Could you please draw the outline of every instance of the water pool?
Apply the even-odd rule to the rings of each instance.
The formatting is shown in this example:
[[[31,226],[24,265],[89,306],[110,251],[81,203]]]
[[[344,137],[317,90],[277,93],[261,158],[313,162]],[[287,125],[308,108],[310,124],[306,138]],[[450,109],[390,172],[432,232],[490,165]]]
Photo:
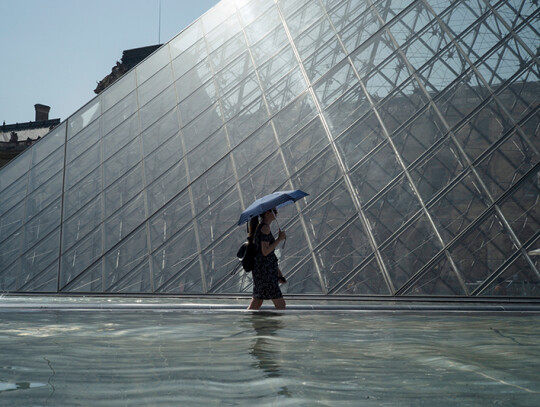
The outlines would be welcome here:
[[[408,406],[500,406],[537,406],[540,399],[540,314],[488,313],[334,312],[261,312],[190,310],[122,310],[0,309],[0,405],[13,406]]]

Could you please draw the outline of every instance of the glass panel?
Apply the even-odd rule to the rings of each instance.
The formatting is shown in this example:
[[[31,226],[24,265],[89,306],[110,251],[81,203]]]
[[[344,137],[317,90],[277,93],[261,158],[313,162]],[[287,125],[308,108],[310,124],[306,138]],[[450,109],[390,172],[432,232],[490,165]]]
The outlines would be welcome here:
[[[196,211],[199,212],[211,204],[216,200],[220,198],[222,194],[232,187],[235,181],[234,174],[231,161],[229,157],[225,157],[225,159],[219,161],[192,184],[192,189],[194,206]]]
[[[341,228],[343,224],[356,215],[354,204],[349,193],[342,181],[341,183],[329,193],[320,198],[316,203],[303,213],[309,239],[314,246],[319,246],[327,239]],[[322,256],[321,260],[321,264],[334,265],[334,262],[326,262],[322,260],[328,254],[325,254],[329,246],[325,244],[326,248],[319,252],[319,256]],[[364,244],[357,248],[366,255],[366,249]],[[332,285],[343,276],[334,278]],[[330,243],[330,246],[335,246]]]
[[[181,77],[181,78],[176,81],[176,87],[178,95],[178,99],[182,101],[211,78],[213,73],[212,68],[208,60],[206,59],[200,63]]]
[[[61,291],[70,292],[103,292],[104,289],[103,284],[103,269],[102,262],[100,261],[93,266],[87,270],[74,281],[71,282],[68,287],[64,287]]]
[[[101,195],[99,195],[80,211],[78,215],[71,218],[63,222],[62,243],[62,250],[65,251],[78,242],[94,229],[102,222],[103,216],[102,202]]]
[[[11,265],[19,258],[21,250],[22,240],[23,236],[22,229],[12,235],[7,239],[0,243],[0,274],[1,270],[10,269],[11,271]],[[8,276],[5,273],[4,276]]]
[[[139,110],[141,129],[144,130],[157,120],[163,115],[163,112],[167,112],[176,106],[177,102],[174,86],[171,86]]]
[[[328,71],[335,66],[346,57],[346,55],[339,42],[336,38],[332,38],[330,41],[323,45],[321,45],[317,51],[305,60],[304,65],[307,74],[311,81],[313,82],[317,80]]]
[[[315,120],[302,130],[291,140],[282,146],[282,151],[288,166],[290,172],[297,172],[303,167],[311,162],[329,143],[325,130],[318,116]]]
[[[260,163],[271,153],[277,148],[275,134],[271,124],[267,124],[257,131],[246,140],[237,146],[233,152],[237,172],[239,177],[241,177],[253,170]]]
[[[141,134],[142,143],[144,155],[146,156],[166,142],[169,138],[175,134],[177,134],[180,128],[178,113],[176,109],[174,109],[167,113],[155,123]]]
[[[433,257],[437,254],[441,248],[433,230],[428,221],[423,215],[411,225],[395,240],[384,248],[381,252],[382,257],[386,264],[389,275],[393,282],[394,286],[397,290],[413,275],[418,271]]]
[[[260,66],[271,57],[276,54],[284,47],[289,44],[289,40],[283,27],[279,23],[279,26],[251,47],[251,53],[256,66]]]
[[[175,58],[179,55],[184,52],[192,46],[199,41],[204,41],[203,36],[203,29],[200,20],[197,20],[194,22],[177,36],[170,41],[169,45],[172,58]]]
[[[103,150],[104,160],[108,159],[139,134],[139,124],[138,115],[134,114],[129,118],[105,136],[103,140]]]
[[[339,31],[353,22],[369,7],[369,3],[363,2],[358,2],[355,0],[321,0],[331,20],[337,31]]]
[[[177,194],[178,192],[183,190],[188,185],[187,178],[187,174],[184,160],[180,160],[174,167],[169,170],[156,181],[146,187],[147,192],[148,208],[149,214],[152,214],[159,209]]]
[[[433,16],[425,7],[421,2],[416,2],[415,6],[411,8],[406,12],[394,23],[390,25],[389,30],[397,43],[400,47],[413,36],[422,31],[427,24],[432,20]],[[389,14],[397,13],[400,11],[396,8],[384,7],[387,5],[383,3],[381,12],[389,11]],[[435,38],[438,34],[437,27],[433,26],[430,35]],[[434,50],[441,49],[436,47],[435,46]],[[378,8],[382,7],[380,4]]]
[[[399,164],[390,146],[387,144],[377,150],[370,158],[363,162],[350,173],[351,180],[357,191],[357,194],[363,205],[381,190],[394,178],[403,170]]]
[[[349,91],[328,108],[324,110],[324,115],[334,138],[365,114],[372,108],[360,84],[349,90]]]
[[[538,297],[540,294],[540,278],[537,270],[533,270],[528,262],[520,255],[514,262],[481,293],[482,296],[507,297]],[[536,268],[538,269],[538,260],[535,261]]]
[[[380,29],[381,25],[377,15],[372,10],[368,10],[349,25],[338,30],[340,36],[347,52],[347,53],[351,53]],[[336,18],[331,15],[332,20]],[[356,15],[354,13],[351,17]]]
[[[493,143],[501,137],[513,126],[505,115],[500,107],[492,100],[480,110],[472,117],[468,121],[465,125],[455,132],[456,136],[461,143],[465,151],[473,160],[477,158]]]
[[[316,270],[317,270],[310,257],[303,265],[291,273],[285,272],[286,277],[288,281],[286,289],[286,293],[291,294],[301,293],[304,294],[322,294],[323,290],[321,282]]]
[[[204,86],[200,88],[179,104],[180,115],[184,126],[191,121],[210,106],[217,100],[216,92],[213,81],[209,81]]]
[[[299,53],[302,59],[305,60],[320,49],[325,43],[335,39],[335,33],[329,21],[321,13],[321,17],[311,26],[298,37],[294,38],[294,42]]]
[[[511,137],[503,143],[485,159],[476,166],[477,170],[490,191],[494,199],[496,199],[513,185],[521,178],[532,168],[534,164],[539,162],[540,156],[531,150],[526,142],[520,137],[518,133],[513,133]]]
[[[500,205],[501,210],[519,240],[523,243],[529,240],[540,228],[540,173],[537,171],[521,181],[522,184]]]
[[[103,134],[106,135],[112,130],[125,120],[129,118],[138,108],[137,103],[137,93],[138,92],[134,91],[127,96],[114,106],[108,111],[104,113],[101,120],[102,126]],[[116,138],[120,134],[122,134],[117,131],[114,132],[117,134]],[[136,130],[135,128],[132,130]]]
[[[116,182],[104,192],[105,200],[105,215],[107,217],[123,206],[141,191],[143,187],[142,166],[139,164]]]
[[[28,170],[31,163],[32,155],[32,148],[28,148],[17,156],[8,163],[1,167],[2,175],[0,178],[0,203],[3,196],[5,199],[5,195],[3,192],[6,188],[16,181],[26,183],[26,175]]]
[[[439,200],[429,208],[433,220],[444,242],[449,242],[473,222],[487,207],[486,202],[475,177],[468,175],[451,189]]]
[[[458,269],[466,282],[467,286],[471,292],[495,271],[512,253],[515,249],[507,233],[502,224],[495,215],[491,215],[467,234],[461,238],[459,242],[449,249],[449,251]]]
[[[115,245],[127,236],[144,221],[145,217],[144,198],[144,194],[141,193],[134,199],[120,208],[121,209],[111,217],[105,221],[104,228],[105,243],[104,250],[105,252]]]
[[[288,47],[283,50],[274,56],[258,69],[260,81],[263,88],[265,90],[269,89],[273,85],[288,72],[298,65],[297,64],[294,54],[291,48]]]
[[[60,148],[49,155],[49,157],[30,169],[28,194],[44,183],[53,176],[57,175],[63,168],[64,160],[64,148]]]
[[[23,177],[17,181],[0,193],[0,215],[6,212],[16,204],[21,201],[26,197],[27,193],[27,177]]]
[[[101,114],[101,108],[100,97],[96,97],[90,102],[77,112],[71,116],[68,120],[68,140],[91,123]]]
[[[418,166],[411,171],[411,177],[417,189],[425,202],[428,202],[437,192],[443,188],[460,173],[467,167],[465,160],[460,156],[459,152],[453,143],[447,139],[431,157],[427,158]]]
[[[24,252],[28,250],[38,242],[44,238],[54,229],[60,224],[61,204],[61,200],[58,199],[37,216],[27,222],[24,228],[24,242],[22,250]]]
[[[342,178],[342,174],[338,167],[336,158],[332,150],[328,147],[325,152],[320,155],[318,159],[313,161],[310,166],[306,167],[299,173],[291,177],[291,181],[295,187],[303,190],[309,193],[311,195],[305,198],[306,202],[311,202],[311,200],[316,199],[322,192]]]
[[[22,255],[21,267],[22,281],[27,281],[31,278],[35,276],[48,267],[56,260],[57,260],[59,255],[60,234],[60,230],[58,227],[55,231],[48,235],[48,237]],[[28,280],[25,277],[29,276]]]
[[[229,91],[234,86],[243,79],[251,72],[253,71],[253,65],[249,53],[246,51],[241,55],[216,74],[215,78],[217,87],[220,94],[223,95]]]
[[[432,108],[428,107],[408,125],[400,131],[393,134],[392,139],[403,161],[408,165],[415,161],[419,157],[427,150],[445,136],[446,132],[446,128]],[[455,146],[451,151],[455,152]]]
[[[538,94],[540,94],[540,74],[533,63],[529,68],[522,72],[520,76],[509,86],[505,88],[499,93],[499,97],[503,102],[506,109],[515,121],[519,122],[538,107]],[[535,133],[532,131],[531,135]]]
[[[102,255],[102,241],[103,233],[102,226],[100,226],[70,249],[64,252],[62,256],[60,279],[60,289],[78,276],[97,259]]]
[[[152,254],[153,274],[153,280],[156,288],[162,287],[177,274],[182,272],[184,267],[198,257],[197,241],[193,225],[191,223],[188,227],[175,236],[169,239],[166,244],[162,246]]]
[[[81,155],[94,145],[100,143],[100,121],[95,121],[90,125],[86,127],[83,131],[79,132],[77,136],[72,138],[67,142],[66,151],[66,162],[70,162]]]
[[[158,149],[144,159],[144,165],[146,178],[145,180],[146,184],[150,184],[157,178],[179,161],[183,155],[182,142],[180,134],[176,134]]]
[[[242,53],[247,49],[246,41],[243,32],[241,32],[229,40],[224,44],[209,55],[209,58],[212,63],[216,72],[224,68],[235,58]]]
[[[403,225],[411,219],[415,213],[421,209],[420,203],[414,193],[407,180],[404,178],[390,189],[381,197],[370,206],[365,212],[370,224],[373,235],[378,244],[381,244],[392,235]]]
[[[28,196],[27,201],[26,219],[29,219],[40,212],[62,194],[62,178],[61,173],[59,173],[45,184]]]
[[[206,139],[215,132],[222,126],[223,120],[219,102],[213,105],[201,114],[186,126],[182,130],[184,137],[184,145],[187,153],[190,151]]]
[[[391,294],[380,270],[375,260],[372,260],[364,266],[350,279],[338,289],[335,293],[340,294],[375,295],[387,295]]]
[[[125,147],[103,164],[104,178],[104,187],[107,187],[123,175],[141,160],[140,139],[137,137]]]
[[[240,184],[242,188],[240,188],[246,207],[256,199],[261,197],[275,190],[279,184],[280,186],[287,181],[288,177],[285,166],[280,154],[276,152],[265,160],[264,164],[255,170],[245,174]]]
[[[118,246],[105,255],[105,285],[106,289],[112,286],[123,278],[127,274],[148,257],[148,252],[146,232],[146,227],[144,225],[126,239]]]
[[[66,126],[65,122],[56,127],[52,131],[42,138],[39,142],[32,146],[31,150],[33,155],[32,160],[32,164],[35,165],[48,157],[54,151],[64,146],[66,139],[65,134]]]
[[[308,2],[304,7],[300,8],[297,12],[292,15],[286,14],[286,22],[290,32],[293,37],[294,38],[298,37],[305,29],[317,21],[317,20],[323,13],[323,9],[319,2]]]
[[[471,72],[467,72],[459,81],[451,84],[445,91],[438,94],[435,103],[444,117],[445,121],[452,127],[459,123],[472,112],[488,95],[480,83],[476,75]]]
[[[384,30],[381,34],[374,37],[364,44],[350,56],[357,70],[360,77],[365,77],[370,73],[382,62],[391,55],[394,51],[393,45],[391,40],[387,33]],[[402,66],[395,64],[400,70],[404,69],[406,70],[404,64],[402,62]],[[399,57],[394,57],[400,61]]]
[[[207,57],[207,53],[206,44],[204,39],[200,39],[199,41],[191,45],[191,47],[180,55],[179,57],[173,60],[172,65],[175,79],[177,79],[183,76],[187,72]],[[173,45],[171,43],[171,50]]]
[[[261,98],[261,90],[256,75],[252,74],[244,80],[234,89],[222,98],[221,105],[225,120],[231,119],[257,99]]]
[[[462,50],[464,51],[473,63],[493,47],[504,37],[508,34],[506,27],[497,19],[491,14],[490,14],[477,24],[464,36],[458,40]]]
[[[168,241],[180,230],[192,220],[192,210],[190,196],[188,191],[184,191],[164,207],[149,220],[149,225],[151,245],[152,250],[156,250],[159,246]]]
[[[139,293],[144,292],[148,293],[153,292],[149,262],[150,261],[146,260],[143,263],[132,271],[125,277],[112,286],[107,289],[109,292],[122,293]]]
[[[114,86],[109,86],[106,90],[101,93],[102,101],[102,106],[103,112],[105,112],[112,107],[136,88],[135,70],[131,70],[130,72],[126,73],[120,78],[114,82]]]
[[[4,292],[14,291],[17,290],[17,279],[19,276],[20,260],[14,263],[8,267],[2,262],[2,258],[1,245],[0,246],[0,290]]]
[[[19,284],[24,284],[18,289],[26,292],[47,292],[51,293],[57,291],[58,275],[58,268],[59,270],[58,260],[54,261],[47,269],[40,273],[34,276],[30,275],[27,276],[28,281],[23,281],[21,277]]]
[[[224,22],[227,23],[227,20],[233,20],[237,24],[235,13],[235,9],[234,5],[226,1],[218,4],[212,8],[202,16],[201,20],[203,25],[206,32],[208,32],[212,30],[220,24]]]
[[[320,103],[322,108],[326,108],[349,89],[355,85],[358,82],[354,71],[349,63],[346,60],[339,64],[329,72],[314,86],[314,90]]]
[[[73,188],[64,193],[64,219],[68,218],[76,212],[80,208],[86,204],[89,200],[97,195],[102,189],[102,168],[99,167],[91,173]]]
[[[254,2],[250,2],[247,6],[240,10],[241,19],[244,25],[247,38],[250,44],[254,44],[266,35],[271,30],[277,26],[283,31],[279,14],[276,8],[269,2],[262,0]]]
[[[160,287],[156,287],[156,292],[181,294],[184,293],[193,293],[200,294],[204,292],[200,263],[197,261],[191,265],[185,270],[177,275],[174,279],[164,286]]]
[[[207,44],[208,49],[210,53],[223,46],[226,41],[240,32],[242,28],[236,15],[234,12],[234,6],[229,6],[227,10],[229,14],[228,18],[214,28],[210,30],[205,26],[207,34],[206,36]],[[203,26],[204,24],[204,16],[203,18]]]
[[[189,166],[190,180],[193,181],[203,173],[210,168],[219,160],[226,155],[228,151],[226,135],[224,130],[220,130],[206,140],[188,154],[187,158]]]
[[[265,0],[249,0],[247,1],[237,0],[236,3],[239,8],[238,12],[244,25],[245,26],[249,24],[255,20],[269,8],[275,5],[272,3]],[[269,10],[278,13],[274,6]],[[238,3],[246,3],[243,5]]]
[[[85,153],[67,165],[65,169],[66,173],[65,178],[65,188],[67,189],[71,188],[89,174],[101,164],[101,147],[100,143],[97,143],[88,148]]]
[[[244,140],[267,121],[269,116],[268,115],[264,101],[262,97],[243,110],[226,124],[227,131],[232,149],[234,147]]]
[[[142,62],[138,64],[136,70],[138,87],[151,77],[159,70],[163,67],[170,62],[169,49],[167,46],[163,46],[160,48]]]
[[[169,86],[172,84],[173,80],[171,66],[169,63],[165,67],[156,73],[147,81],[138,87],[138,92],[139,106],[143,106]]]
[[[420,277],[416,283],[412,287],[407,290],[406,295],[410,295],[419,296],[423,295],[436,296],[444,296],[467,295],[464,290],[459,281],[456,273],[451,266],[450,261],[445,257],[441,257],[443,258],[439,261]]]
[[[18,204],[13,208],[4,214],[0,218],[0,242],[7,238],[20,227],[23,223],[25,207],[25,202],[23,201]]]
[[[344,163],[347,168],[351,169],[367,155],[371,151],[379,145],[386,139],[375,114],[371,114],[356,123],[344,133],[336,140],[336,144]]]
[[[272,88],[266,91],[265,93],[268,103],[270,111],[274,114],[276,113],[288,104],[306,89],[306,83],[299,69],[296,69],[288,74],[285,78],[281,80]]]
[[[205,264],[205,270],[207,277],[212,273],[219,273],[221,275],[227,271],[224,265],[231,261],[231,253],[235,253],[238,248],[238,241],[233,241],[230,239],[224,239],[224,243],[204,253],[204,249],[211,245],[222,237],[229,233],[231,228],[237,228],[230,223],[230,219],[237,219],[241,211],[237,189],[233,189],[220,199],[220,203],[216,204],[208,211],[198,216],[197,220],[200,244],[203,251],[203,256]],[[212,277],[214,282],[218,276],[215,274]]]
[[[212,293],[218,290],[223,281],[229,278],[232,269],[236,266],[237,260],[229,255],[237,250],[238,240],[227,238],[221,242],[218,246],[214,247],[203,254],[202,258],[208,291]]]

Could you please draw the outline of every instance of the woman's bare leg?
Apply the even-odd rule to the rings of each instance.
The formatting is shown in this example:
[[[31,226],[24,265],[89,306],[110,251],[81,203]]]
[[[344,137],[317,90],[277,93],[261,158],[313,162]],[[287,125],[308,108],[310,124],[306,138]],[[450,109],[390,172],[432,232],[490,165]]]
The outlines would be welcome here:
[[[286,307],[286,303],[283,297],[280,298],[274,299],[272,299],[272,300],[276,309],[280,310],[284,310]]]
[[[251,302],[248,307],[247,309],[250,310],[259,310],[263,303],[263,300],[261,299],[252,298]]]

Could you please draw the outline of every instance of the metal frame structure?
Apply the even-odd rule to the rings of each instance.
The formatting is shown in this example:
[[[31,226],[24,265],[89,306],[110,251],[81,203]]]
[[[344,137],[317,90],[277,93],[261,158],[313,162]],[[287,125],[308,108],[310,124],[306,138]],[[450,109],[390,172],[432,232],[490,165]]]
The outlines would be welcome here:
[[[65,121],[0,172],[0,289],[7,292],[206,294],[249,294],[252,285],[249,275],[231,272],[236,267],[235,249],[245,232],[234,225],[239,212],[257,197],[275,190],[301,188],[311,195],[284,213],[282,223],[291,238],[281,265],[290,278],[286,293],[299,294],[371,296],[540,297],[539,263],[527,253],[540,242],[540,59],[540,8],[534,0],[462,0],[449,3],[438,0],[224,0]]]

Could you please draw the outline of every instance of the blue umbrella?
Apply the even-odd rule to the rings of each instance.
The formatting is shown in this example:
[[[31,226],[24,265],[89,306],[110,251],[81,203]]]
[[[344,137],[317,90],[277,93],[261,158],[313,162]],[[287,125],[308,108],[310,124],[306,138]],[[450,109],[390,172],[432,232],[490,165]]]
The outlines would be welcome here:
[[[242,213],[238,222],[238,226],[246,222],[253,217],[260,215],[269,210],[274,208],[278,208],[292,203],[308,195],[308,194],[300,190],[291,190],[289,191],[278,191],[256,200],[244,211]]]

